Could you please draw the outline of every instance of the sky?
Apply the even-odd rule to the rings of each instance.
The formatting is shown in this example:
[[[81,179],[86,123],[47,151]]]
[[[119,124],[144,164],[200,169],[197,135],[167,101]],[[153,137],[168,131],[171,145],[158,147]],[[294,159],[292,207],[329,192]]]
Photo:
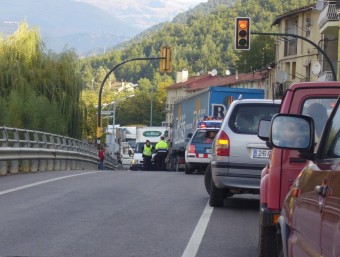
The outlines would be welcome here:
[[[136,26],[142,29],[146,29],[156,24],[166,21],[171,21],[174,16],[181,12],[187,11],[188,9],[192,8],[201,3],[207,2],[209,0],[76,0],[76,1],[89,3],[94,5],[112,14],[117,18],[126,21],[133,21]]]

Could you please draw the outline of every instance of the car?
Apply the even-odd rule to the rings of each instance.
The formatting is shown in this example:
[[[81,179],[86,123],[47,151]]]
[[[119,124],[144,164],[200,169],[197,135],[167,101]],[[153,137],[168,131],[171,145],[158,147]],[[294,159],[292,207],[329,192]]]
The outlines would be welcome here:
[[[277,245],[278,239],[277,222],[280,215],[284,200],[288,192],[294,181],[306,164],[306,160],[298,156],[298,151],[285,148],[281,149],[272,146],[269,141],[271,121],[261,120],[259,126],[259,138],[266,142],[271,147],[271,154],[268,163],[261,173],[260,192],[259,220],[258,247],[258,257],[278,256]],[[301,82],[292,84],[283,95],[279,113],[284,114],[301,114],[308,115],[313,118],[316,135],[316,142],[319,137],[332,109],[333,109],[340,92],[340,81],[319,81],[317,82]],[[284,132],[289,135],[290,130]],[[290,125],[285,123],[284,128]]]
[[[130,170],[134,170],[135,171],[139,170],[143,170],[143,157],[142,157],[144,145],[146,143],[137,143],[135,147],[133,152],[134,152],[132,159],[130,162]],[[154,164],[154,163],[153,159],[156,154],[156,152],[155,147],[157,143],[155,142],[151,142],[152,148],[152,158],[151,165],[153,170]]]
[[[185,151],[185,174],[189,174],[194,172],[195,170],[204,172],[206,168],[210,163],[211,155],[212,144],[215,137],[220,128],[222,123],[222,119],[217,119],[213,120],[209,119],[210,120],[205,120],[198,122],[196,131],[194,133],[190,138]]]
[[[233,195],[246,193],[255,194],[259,194],[261,173],[262,170],[268,162],[270,150],[263,141],[258,138],[257,133],[259,121],[263,119],[269,120],[278,112],[281,100],[257,99],[240,99],[232,102],[222,123],[221,128],[215,138],[212,148],[211,165],[206,171],[204,180],[207,191],[210,195],[209,204],[213,207],[222,207],[224,204],[224,199]]]
[[[275,147],[286,149],[298,150],[300,157],[308,160],[306,165],[295,180],[286,197],[283,204],[281,215],[278,220],[278,229],[281,241],[279,245],[281,249],[279,256],[290,257],[303,257],[312,256],[335,257],[340,256],[340,146],[340,97],[324,128],[319,141],[315,147],[316,131],[316,126],[314,129],[314,122],[310,116],[304,115],[279,114],[273,118],[271,128],[270,142]],[[282,123],[287,124],[288,121],[299,128],[293,133],[295,140],[291,141],[282,138]]]

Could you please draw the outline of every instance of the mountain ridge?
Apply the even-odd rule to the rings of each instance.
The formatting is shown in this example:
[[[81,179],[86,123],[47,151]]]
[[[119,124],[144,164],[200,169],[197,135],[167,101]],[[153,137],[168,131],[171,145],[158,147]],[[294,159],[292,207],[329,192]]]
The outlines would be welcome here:
[[[56,1],[50,0],[32,0],[28,3],[20,0],[12,0],[7,2],[2,3],[2,7],[0,10],[0,34],[5,35],[12,34],[16,29],[19,23],[23,22],[27,22],[31,27],[38,26],[40,30],[43,41],[46,43],[46,47],[58,52],[63,50],[65,46],[71,48],[75,48],[79,54],[84,54],[93,49],[93,44],[103,48],[112,46],[130,38],[140,31],[129,24],[122,22],[106,12],[90,4],[66,0],[60,0]]]

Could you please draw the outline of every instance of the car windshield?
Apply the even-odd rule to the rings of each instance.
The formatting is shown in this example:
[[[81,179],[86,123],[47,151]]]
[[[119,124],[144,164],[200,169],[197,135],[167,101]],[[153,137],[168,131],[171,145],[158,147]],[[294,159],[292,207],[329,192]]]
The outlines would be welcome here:
[[[261,119],[271,120],[272,116],[277,113],[279,109],[279,104],[263,104],[259,103],[257,104],[242,104],[237,106],[234,111],[229,121],[229,125],[233,132],[241,134],[250,134],[254,135],[257,134],[259,122]]]

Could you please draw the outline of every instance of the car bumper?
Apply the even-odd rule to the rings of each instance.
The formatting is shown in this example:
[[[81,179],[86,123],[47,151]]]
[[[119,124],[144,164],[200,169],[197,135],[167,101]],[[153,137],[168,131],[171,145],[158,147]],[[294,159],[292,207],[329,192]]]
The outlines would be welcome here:
[[[248,164],[250,165],[224,163],[218,162],[212,162],[212,177],[215,184],[218,188],[222,189],[226,188],[243,189],[248,189],[253,191],[253,193],[259,193],[260,187],[261,176],[261,172],[264,166],[260,165]]]

